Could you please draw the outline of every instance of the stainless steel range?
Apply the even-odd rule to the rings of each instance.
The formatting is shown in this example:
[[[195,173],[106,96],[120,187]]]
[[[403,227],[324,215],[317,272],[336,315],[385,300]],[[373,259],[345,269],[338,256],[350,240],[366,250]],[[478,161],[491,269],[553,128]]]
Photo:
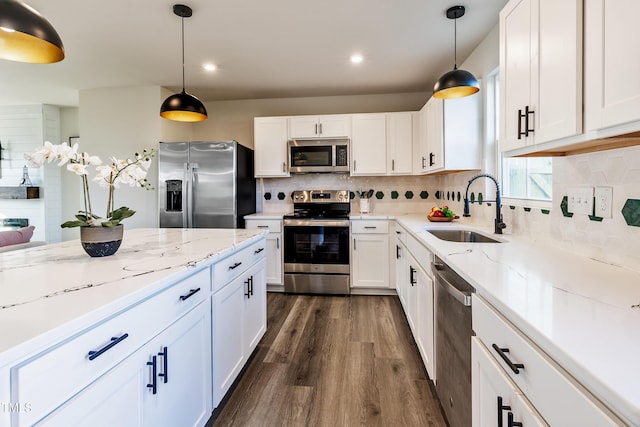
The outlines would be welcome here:
[[[293,192],[294,212],[283,217],[284,233],[284,284],[285,292],[296,293],[350,294],[349,236],[350,232],[349,217],[350,207],[348,190],[313,190]]]

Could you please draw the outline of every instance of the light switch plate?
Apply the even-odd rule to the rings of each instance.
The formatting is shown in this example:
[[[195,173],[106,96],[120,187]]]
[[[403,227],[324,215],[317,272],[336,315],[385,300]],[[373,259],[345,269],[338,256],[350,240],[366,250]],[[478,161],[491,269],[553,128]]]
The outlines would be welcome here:
[[[598,217],[607,218],[612,218],[612,187],[596,187],[594,194],[594,215]]]
[[[568,211],[575,214],[593,215],[594,199],[594,187],[575,187],[568,189]]]

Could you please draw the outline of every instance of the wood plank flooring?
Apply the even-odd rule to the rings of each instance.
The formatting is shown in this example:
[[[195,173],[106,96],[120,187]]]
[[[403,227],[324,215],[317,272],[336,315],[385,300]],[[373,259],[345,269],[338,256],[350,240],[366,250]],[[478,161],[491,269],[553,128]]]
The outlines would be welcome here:
[[[268,329],[244,373],[208,422],[206,427],[229,426],[446,426],[440,407],[423,366],[398,299],[394,296],[358,296],[344,297],[293,295],[268,293]]]

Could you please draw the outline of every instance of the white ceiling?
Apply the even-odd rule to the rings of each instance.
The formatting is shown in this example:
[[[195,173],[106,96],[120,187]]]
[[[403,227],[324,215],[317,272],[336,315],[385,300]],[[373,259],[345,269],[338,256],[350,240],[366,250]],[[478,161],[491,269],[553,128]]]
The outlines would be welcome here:
[[[466,15],[458,20],[458,63],[462,62],[497,22],[499,11],[507,0],[321,0],[189,0],[186,4],[193,8],[193,17],[185,19],[186,90],[204,101],[240,99],[367,94],[431,91],[436,78],[453,67],[453,42],[454,22],[445,17],[447,7],[462,3],[467,9]],[[119,0],[97,1],[60,0],[24,0],[48,19],[59,33],[65,46],[66,58],[61,63],[43,65],[16,63],[0,60],[0,105],[43,103],[58,105],[78,105],[78,90],[103,87],[159,85],[178,92],[181,87],[180,19],[172,13],[173,0]],[[356,51],[365,57],[360,65],[349,63],[349,56]],[[200,68],[203,62],[214,62],[219,68],[213,74]]]

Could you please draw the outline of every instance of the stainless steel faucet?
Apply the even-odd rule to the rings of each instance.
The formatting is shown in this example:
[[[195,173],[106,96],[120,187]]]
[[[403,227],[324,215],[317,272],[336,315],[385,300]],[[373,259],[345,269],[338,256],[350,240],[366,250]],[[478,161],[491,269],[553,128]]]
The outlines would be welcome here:
[[[496,195],[495,200],[484,200],[485,203],[496,202],[496,217],[494,220],[494,234],[502,234],[502,229],[506,228],[506,225],[503,221],[501,210],[501,200],[499,183],[495,177],[489,174],[480,174],[473,177],[468,183],[465,194],[464,203],[464,208],[463,217],[470,217],[470,203],[482,202],[478,200],[469,201],[468,197],[469,187],[476,179],[483,177],[491,179],[496,184]]]

